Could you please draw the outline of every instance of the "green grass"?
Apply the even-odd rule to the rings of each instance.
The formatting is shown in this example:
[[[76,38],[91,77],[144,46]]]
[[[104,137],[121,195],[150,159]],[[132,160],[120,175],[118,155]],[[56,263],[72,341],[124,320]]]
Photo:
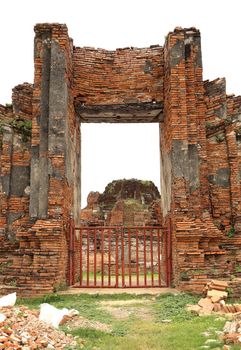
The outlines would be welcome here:
[[[201,333],[209,331],[211,339],[218,339],[214,331],[223,329],[224,321],[219,319],[214,316],[204,317],[198,317],[186,311],[186,304],[196,303],[199,298],[184,294],[179,294],[175,295],[171,294],[161,295],[154,300],[152,295],[137,295],[124,294],[102,295],[93,295],[83,294],[81,295],[51,295],[44,298],[28,299],[22,299],[18,300],[18,304],[25,304],[32,308],[38,307],[41,302],[48,302],[59,308],[65,307],[78,309],[80,314],[90,320],[97,321],[108,324],[112,327],[112,333],[107,333],[99,330],[78,328],[70,330],[67,332],[84,340],[83,350],[116,350],[192,350],[199,349],[208,338]],[[114,317],[100,302],[107,301],[119,301],[122,303],[126,300],[136,300],[137,304],[127,304],[120,307],[134,311],[128,318],[122,319]],[[144,309],[150,317],[141,316],[138,313],[138,308]],[[117,302],[112,308],[120,308]],[[218,348],[216,343],[209,348]],[[169,323],[162,323],[167,319],[172,321]],[[237,350],[234,346],[232,349]]]
[[[146,275],[147,284],[151,285],[152,278],[152,274],[149,270],[148,272],[147,270]],[[139,283],[140,285],[144,285],[144,272],[140,271],[142,272],[139,272]],[[112,272],[110,276],[111,285],[115,285],[116,281],[116,277],[115,273]],[[137,276],[136,274],[132,272],[131,279],[132,285],[138,284],[137,283]],[[89,272],[89,284],[92,285],[94,284],[94,274],[93,272]],[[96,275],[96,280],[97,284],[102,282],[102,276],[101,272],[97,272]],[[82,274],[82,283],[84,286],[87,282],[87,273],[84,271]],[[158,273],[154,271],[153,276],[154,284],[157,285],[158,283]],[[104,285],[108,285],[108,274],[106,271],[104,274]],[[128,286],[129,284],[129,274],[125,274],[125,282]],[[122,276],[120,271],[118,278],[118,282],[120,286],[122,282]],[[78,284],[79,282],[75,283]]]
[[[170,294],[164,294],[166,295],[161,295],[157,298],[157,302],[153,305],[155,309],[159,319],[170,319],[173,321],[183,321],[192,320],[197,317],[193,314],[187,311],[186,309],[186,305],[189,304],[196,304],[197,302],[200,298],[196,296],[194,296],[187,294],[176,295]]]

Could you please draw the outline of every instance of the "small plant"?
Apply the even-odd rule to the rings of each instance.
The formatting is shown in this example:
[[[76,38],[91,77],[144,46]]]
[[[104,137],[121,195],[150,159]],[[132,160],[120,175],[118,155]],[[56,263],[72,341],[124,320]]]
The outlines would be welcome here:
[[[12,279],[8,284],[11,286],[16,287],[17,286],[17,282],[16,279]]]
[[[215,219],[214,224],[219,230],[223,230],[223,224],[216,220]]]
[[[219,271],[215,268],[213,268],[210,270],[211,274],[216,275],[218,272]]]
[[[66,283],[67,282],[61,282],[53,286],[53,289],[54,293],[61,291],[66,290],[68,287]]]
[[[13,262],[14,261],[8,261],[0,263],[0,272],[2,272],[6,266],[7,267],[12,266]]]
[[[210,129],[212,127],[212,123],[210,121],[206,121],[205,125],[207,129]]]
[[[6,102],[5,107],[10,108],[12,107],[12,103],[7,103]]]
[[[215,135],[217,136],[215,137],[217,142],[220,143],[223,141],[224,141],[225,137],[224,134],[217,134],[219,135]]]
[[[241,265],[240,264],[236,264],[235,267],[235,271],[236,273],[241,272]]]
[[[228,296],[230,299],[233,295],[233,289],[229,287],[227,289]]]
[[[180,280],[182,281],[186,281],[190,280],[190,278],[187,271],[184,271],[180,273]]]
[[[32,122],[28,120],[27,120],[16,119],[11,122],[10,123],[11,126],[18,132],[22,135],[22,140],[23,142],[27,142],[30,140],[32,132]]]
[[[43,303],[46,303],[57,302],[61,300],[61,297],[59,295],[55,294],[46,294],[43,298]]]
[[[233,237],[235,233],[235,229],[233,225],[232,225],[230,230],[228,231],[227,235],[230,239],[231,238]]]
[[[198,270],[194,270],[193,269],[192,274],[195,275],[207,274],[207,271],[205,270],[200,270],[196,269]]]

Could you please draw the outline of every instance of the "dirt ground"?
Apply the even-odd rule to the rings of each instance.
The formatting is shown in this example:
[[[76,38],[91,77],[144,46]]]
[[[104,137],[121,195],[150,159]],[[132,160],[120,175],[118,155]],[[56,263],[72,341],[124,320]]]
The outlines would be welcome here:
[[[177,289],[173,288],[83,288],[71,287],[66,290],[59,292],[58,293],[58,294],[67,295],[88,294],[92,294],[90,295],[97,294],[101,295],[108,294],[121,294],[125,293],[132,294],[140,295],[144,294],[155,295],[171,293],[175,294],[179,292]]]
[[[149,304],[149,305],[155,301],[154,297],[153,300],[123,300],[117,301],[119,300],[109,301],[101,301],[100,304],[100,308],[109,313],[114,317],[119,320],[122,320],[127,319],[132,316],[139,317],[137,318],[148,320],[153,320],[153,314],[149,311],[151,310],[146,308],[147,304]]]

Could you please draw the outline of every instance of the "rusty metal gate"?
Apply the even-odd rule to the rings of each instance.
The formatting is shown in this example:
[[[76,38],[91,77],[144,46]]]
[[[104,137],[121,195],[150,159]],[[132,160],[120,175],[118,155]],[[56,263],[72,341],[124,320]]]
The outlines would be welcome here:
[[[139,227],[79,227],[73,227],[73,221],[70,226],[69,247],[69,284],[75,287],[88,288],[105,288],[166,287],[170,285],[171,275],[171,243],[170,230],[163,232],[160,227],[153,226]]]

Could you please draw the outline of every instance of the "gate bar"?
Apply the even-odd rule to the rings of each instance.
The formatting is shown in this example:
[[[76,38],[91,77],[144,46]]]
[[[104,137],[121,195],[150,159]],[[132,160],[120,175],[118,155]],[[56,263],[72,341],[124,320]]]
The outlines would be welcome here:
[[[144,242],[143,246],[144,250],[144,286],[147,286],[147,273],[146,258],[146,230],[144,227]]]
[[[80,232],[80,286],[82,286],[83,282],[83,277],[82,270],[81,265],[82,267],[82,232]]]
[[[111,236],[110,229],[108,229],[108,285],[110,288],[111,284]]]
[[[96,235],[97,235],[96,229],[94,229],[94,286],[96,286],[97,282],[96,282],[97,266],[96,267],[97,263],[96,259],[97,247],[97,239]]]
[[[171,238],[172,228],[172,223],[171,218],[169,218],[168,227],[168,259],[168,282],[167,286],[169,287],[171,283],[171,279],[172,265],[172,246],[171,242],[172,236]]]
[[[122,287],[125,287],[125,267],[124,263],[125,265],[124,254],[124,246],[125,248],[124,242],[125,234],[125,230],[126,229],[122,228],[121,235],[121,253],[122,267],[121,265],[122,273]]]
[[[103,288],[104,284],[104,230],[102,230],[101,235],[101,285]]]
[[[118,283],[119,265],[118,267],[119,263],[118,252],[118,231],[117,229],[116,236],[116,249],[115,254],[116,252],[115,256],[116,255],[115,259],[116,269],[116,287],[120,286],[118,284]]]
[[[88,230],[87,235],[87,287],[89,287],[89,257],[90,249],[89,236],[90,232]]]
[[[138,243],[139,245],[138,238],[139,238],[138,235],[138,231],[136,228],[136,283],[138,287],[139,285],[139,248]]]
[[[119,273],[121,273],[121,287],[131,287],[135,288],[142,287],[161,287],[161,232],[160,227],[150,226],[121,227],[116,226],[90,227],[74,227],[70,220],[69,231],[69,237],[70,255],[69,264],[70,268],[69,275],[69,282],[73,283],[75,279],[75,266],[74,262],[75,238],[75,230],[80,230],[80,237],[79,242],[80,250],[79,254],[80,272],[80,287],[99,287],[104,288],[119,287]],[[169,286],[171,282],[171,221],[169,220],[165,230],[164,243],[166,270],[166,281],[165,285]],[[98,282],[97,275],[97,238],[97,234],[100,238],[101,245],[100,250],[101,283]],[[134,243],[136,263],[135,270],[136,276],[135,283],[133,283],[132,262],[132,235],[134,235]],[[112,263],[112,237],[115,241],[115,248],[113,255],[115,254],[115,267]],[[154,265],[154,242],[157,252],[157,270]],[[140,238],[143,246],[143,261],[141,253],[141,266],[140,263],[140,248],[139,250]],[[147,260],[151,268],[151,279],[149,280],[147,273]],[[113,265],[115,273],[115,285],[112,285],[112,265]],[[86,269],[86,280],[83,282],[83,265]],[[84,242],[86,238],[86,258],[83,262],[83,257],[85,247]],[[144,272],[144,282],[140,276],[140,267]],[[90,258],[94,252],[93,260],[94,264],[90,266]],[[154,271],[158,271],[158,280],[155,279]],[[128,271],[127,277],[129,281],[126,286],[126,279],[125,272]],[[92,278],[90,267],[94,270],[94,277]],[[150,240],[150,245],[147,246],[147,236]],[[108,278],[108,283],[105,283],[105,277]],[[149,256],[148,247],[150,247],[150,258]]]
[[[150,233],[150,251],[151,255],[150,253],[151,257],[151,286],[154,287],[154,272],[153,257],[153,232],[151,228]]]
[[[72,233],[73,235],[72,226],[72,217],[70,214],[69,225],[69,270],[68,281],[69,285],[72,285],[73,283],[72,276],[73,278],[73,258],[72,253],[73,255],[72,248]]]
[[[131,268],[131,231],[129,228],[128,233],[128,262],[129,278],[129,285],[131,288],[132,284]]]
[[[157,236],[158,252],[158,286],[162,287],[161,286],[161,261],[160,257],[161,253],[160,248],[160,232],[159,228],[157,232]]]

